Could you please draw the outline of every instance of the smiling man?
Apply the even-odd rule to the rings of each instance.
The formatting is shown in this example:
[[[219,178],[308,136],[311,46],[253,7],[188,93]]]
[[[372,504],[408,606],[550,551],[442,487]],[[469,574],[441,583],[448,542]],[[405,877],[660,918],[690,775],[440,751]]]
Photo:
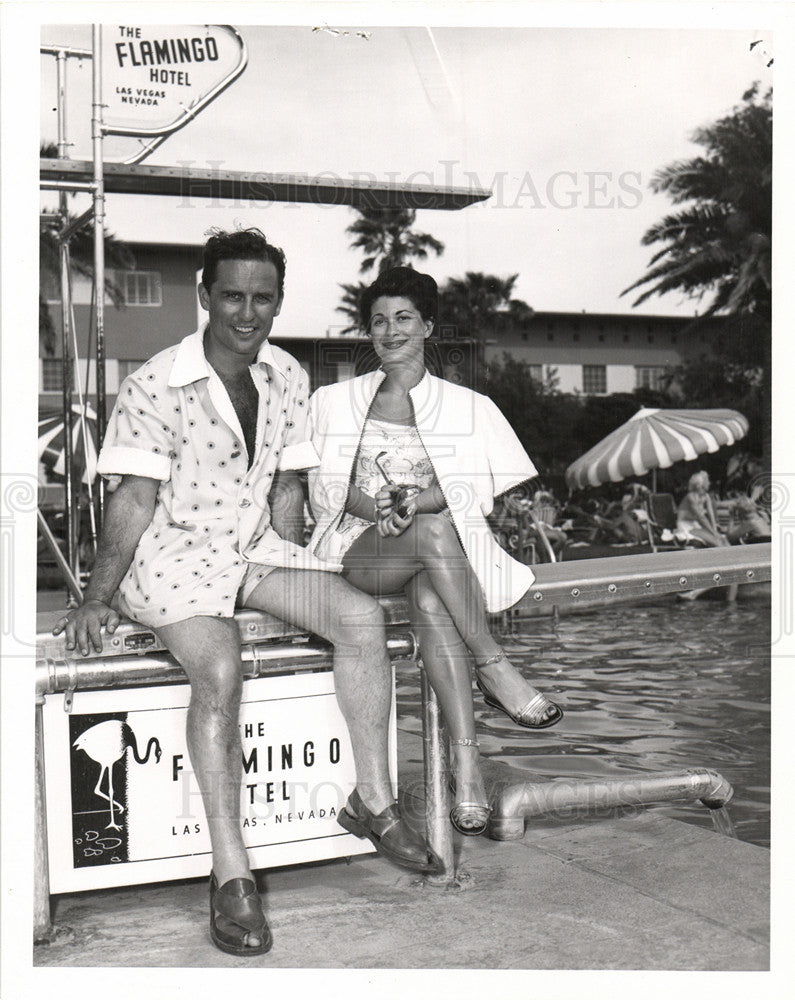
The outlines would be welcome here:
[[[122,479],[109,500],[93,573],[82,606],[67,613],[54,630],[65,633],[67,649],[102,649],[101,628],[115,632],[120,612],[156,630],[192,684],[186,732],[192,765],[202,792],[213,852],[213,874],[210,882],[211,936],[218,948],[236,955],[258,955],[270,949],[271,937],[247,859],[239,821],[242,761],[238,719],[242,690],[242,661],[234,612],[237,605],[260,609],[333,642],[336,695],[350,732],[366,832],[380,853],[412,871],[437,872],[441,863],[401,818],[391,792],[386,751],[391,681],[381,606],[336,575],[340,566],[320,560],[300,545],[297,513],[304,505],[296,471],[318,464],[307,426],[308,377],[293,357],[267,341],[284,297],[285,258],[257,229],[212,235],[205,246],[200,301],[209,316],[208,324],[151,359],[123,382],[97,465],[101,474]]]

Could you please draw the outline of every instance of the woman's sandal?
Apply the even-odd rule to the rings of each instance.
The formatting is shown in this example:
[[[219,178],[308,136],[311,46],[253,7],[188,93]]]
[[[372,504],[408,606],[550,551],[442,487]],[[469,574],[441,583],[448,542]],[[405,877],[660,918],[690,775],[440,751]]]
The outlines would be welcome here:
[[[450,821],[457,831],[466,836],[478,836],[483,834],[486,830],[492,809],[479,803],[471,802],[461,802],[454,805],[450,812]],[[470,739],[451,739],[451,744],[455,745],[479,747],[479,741]],[[462,821],[468,817],[476,822],[474,826],[463,826]],[[456,784],[452,776],[450,784],[452,793],[455,794]]]
[[[498,699],[486,691],[478,677],[475,682],[477,686],[487,704],[503,712],[518,726],[530,729],[544,729],[555,725],[562,720],[564,714],[561,708],[540,692],[535,695],[518,713],[514,714]],[[476,671],[505,658],[504,652],[488,658],[480,663],[476,662]],[[555,714],[539,722],[534,720],[537,716],[539,710],[545,705],[555,709]]]
[[[220,950],[236,956],[257,956],[268,952],[272,946],[272,936],[265,917],[255,883],[251,879],[237,878],[230,880],[220,887],[213,872],[210,879],[210,933],[212,941]],[[257,946],[250,946],[246,943],[251,937],[260,940]]]

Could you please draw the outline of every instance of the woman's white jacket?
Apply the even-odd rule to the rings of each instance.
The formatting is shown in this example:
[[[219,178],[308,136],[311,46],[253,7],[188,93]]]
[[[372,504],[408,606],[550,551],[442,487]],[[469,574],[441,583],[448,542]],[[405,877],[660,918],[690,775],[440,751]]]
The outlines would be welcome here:
[[[484,592],[487,609],[493,613],[513,606],[527,591],[535,578],[529,567],[516,561],[498,545],[485,518],[493,509],[494,498],[538,473],[506,419],[489,397],[427,373],[410,392],[418,431],[433,468],[464,550]],[[386,373],[380,370],[353,379],[317,389],[310,400],[312,441],[321,463],[309,472],[310,501],[316,524],[309,546],[317,556],[330,562],[339,562],[341,543],[335,531],[342,518],[361,435],[373,398]]]

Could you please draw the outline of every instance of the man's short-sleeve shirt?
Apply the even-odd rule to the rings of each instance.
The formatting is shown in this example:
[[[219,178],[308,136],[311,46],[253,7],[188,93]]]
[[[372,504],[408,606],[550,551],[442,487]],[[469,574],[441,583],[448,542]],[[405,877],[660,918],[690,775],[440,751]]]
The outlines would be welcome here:
[[[232,616],[244,576],[252,565],[338,570],[335,565],[321,561],[305,549],[281,538],[272,526],[268,496],[277,470],[302,469],[318,463],[307,429],[308,376],[292,356],[266,341],[250,371],[259,396],[255,451],[250,465],[243,432],[223,383],[204,357],[203,328],[152,358],[122,382],[97,465],[101,475],[143,475],[160,481],[154,516],[141,537],[131,565],[119,589],[124,611],[139,621],[156,627],[199,615]]]

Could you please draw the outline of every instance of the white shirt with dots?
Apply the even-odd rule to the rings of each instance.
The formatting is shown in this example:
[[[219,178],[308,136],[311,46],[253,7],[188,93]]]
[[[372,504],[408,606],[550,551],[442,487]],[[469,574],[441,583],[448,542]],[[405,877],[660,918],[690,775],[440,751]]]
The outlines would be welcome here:
[[[121,610],[136,621],[156,627],[200,615],[228,617],[275,566],[338,572],[341,566],[316,558],[309,550],[281,538],[272,526],[268,498],[275,471],[305,469],[318,463],[307,429],[308,377],[295,358],[265,341],[250,369],[259,397],[255,452],[250,464],[242,429],[223,382],[204,357],[203,328],[149,360],[122,383],[98,461],[98,471],[105,476],[131,474],[160,480],[154,515],[140,539],[131,565],[119,589]]]

